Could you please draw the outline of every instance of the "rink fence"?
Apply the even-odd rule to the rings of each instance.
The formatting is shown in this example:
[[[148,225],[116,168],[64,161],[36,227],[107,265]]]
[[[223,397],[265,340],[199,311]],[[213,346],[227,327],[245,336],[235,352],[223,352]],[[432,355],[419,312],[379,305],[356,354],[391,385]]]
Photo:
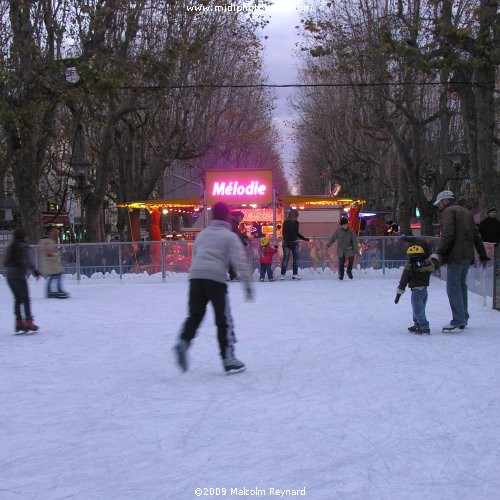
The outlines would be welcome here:
[[[65,244],[60,246],[61,261],[64,267],[64,274],[78,280],[93,278],[97,279],[107,277],[124,278],[156,275],[164,279],[179,274],[188,273],[192,257],[193,241],[186,241],[91,243]],[[355,256],[354,269],[358,277],[396,277],[400,275],[400,269],[406,261],[406,250],[409,244],[398,237],[390,236],[382,237],[359,237],[361,255]],[[314,238],[309,242],[301,241],[299,247],[299,273],[305,277],[310,276],[316,279],[338,277],[336,244],[329,248],[327,246],[328,238]],[[471,268],[468,277],[468,285],[470,290],[484,297],[493,299],[499,286],[495,281],[495,264],[498,260],[495,256],[495,248],[493,244],[485,243],[490,260],[485,270],[477,261]],[[258,272],[259,266],[260,239],[251,239],[246,249],[250,265],[255,276]],[[278,244],[278,252],[273,261],[274,274],[278,275],[283,253],[281,240],[271,240],[271,245]],[[40,248],[33,245],[33,259],[38,267]],[[0,247],[0,273],[4,273],[3,264],[5,247]],[[446,265],[437,271],[436,277],[446,280]],[[440,239],[428,237],[428,241],[434,247]],[[291,272],[291,258],[287,270]]]

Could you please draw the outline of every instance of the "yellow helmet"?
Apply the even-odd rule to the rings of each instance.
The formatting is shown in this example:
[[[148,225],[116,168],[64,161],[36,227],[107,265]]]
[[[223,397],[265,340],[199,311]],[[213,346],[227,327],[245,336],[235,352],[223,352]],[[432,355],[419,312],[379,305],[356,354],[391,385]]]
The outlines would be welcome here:
[[[261,237],[260,244],[262,247],[267,246],[269,245],[270,239],[268,236]]]
[[[409,247],[406,252],[407,256],[412,256],[425,255],[425,251],[422,246],[417,245],[413,245]]]

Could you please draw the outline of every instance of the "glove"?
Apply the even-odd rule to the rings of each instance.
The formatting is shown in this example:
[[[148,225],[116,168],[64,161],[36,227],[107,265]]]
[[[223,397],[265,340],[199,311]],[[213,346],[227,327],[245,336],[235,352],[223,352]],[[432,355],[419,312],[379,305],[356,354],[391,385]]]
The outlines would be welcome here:
[[[32,274],[37,278],[41,277],[40,276],[40,275],[39,271],[35,269]]]
[[[434,253],[430,255],[429,259],[436,262],[439,266],[441,263],[441,258],[438,254]]]
[[[245,290],[245,297],[246,301],[253,301],[254,296],[253,295],[253,291],[250,285],[246,285]]]
[[[399,300],[400,300],[401,294],[397,293],[395,298],[394,301],[395,304],[398,304]]]

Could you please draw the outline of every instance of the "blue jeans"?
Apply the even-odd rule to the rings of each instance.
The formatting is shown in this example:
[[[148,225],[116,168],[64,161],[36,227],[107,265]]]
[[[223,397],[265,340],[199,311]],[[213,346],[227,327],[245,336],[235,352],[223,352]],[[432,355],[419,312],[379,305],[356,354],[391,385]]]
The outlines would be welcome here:
[[[293,257],[293,275],[298,275],[298,258],[299,246],[298,241],[286,243],[284,240],[282,246],[283,250],[283,257],[281,269],[281,275],[285,275],[290,257],[291,254]]]
[[[413,313],[413,321],[419,325],[422,330],[429,330],[429,323],[426,318],[425,309],[428,296],[427,287],[415,287],[411,289],[411,301]]]
[[[469,317],[468,310],[468,306],[467,285],[466,281],[468,272],[470,265],[470,261],[456,261],[447,264],[447,293],[452,313],[452,319],[450,323],[452,325],[458,326],[467,325]]]
[[[271,280],[273,277],[272,263],[260,263],[260,279],[264,279],[267,272],[268,279]]]
[[[47,279],[47,290],[46,288],[47,296],[49,293],[53,293],[52,288],[52,281],[56,281],[57,288],[57,292],[62,292],[61,281],[62,273],[57,273],[59,274],[50,274]]]

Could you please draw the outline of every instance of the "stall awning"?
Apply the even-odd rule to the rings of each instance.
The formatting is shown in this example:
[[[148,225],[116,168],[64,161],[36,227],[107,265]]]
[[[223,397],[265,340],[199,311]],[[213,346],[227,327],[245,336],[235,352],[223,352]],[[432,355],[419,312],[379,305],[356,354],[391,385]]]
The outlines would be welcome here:
[[[324,195],[278,195],[278,201],[289,205],[309,207],[319,206],[346,206],[363,205],[366,201],[362,199],[357,199],[341,198]]]
[[[190,208],[202,206],[203,204],[202,198],[181,198],[179,199],[165,199],[155,200],[135,201],[120,203],[118,204],[118,208],[144,209],[153,208]]]

